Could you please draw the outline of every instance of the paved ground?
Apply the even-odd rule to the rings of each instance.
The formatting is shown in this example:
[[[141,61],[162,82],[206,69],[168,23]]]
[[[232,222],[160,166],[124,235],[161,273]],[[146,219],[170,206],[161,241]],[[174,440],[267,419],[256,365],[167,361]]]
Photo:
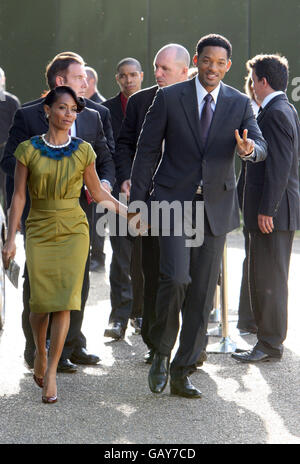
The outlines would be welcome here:
[[[147,384],[148,367],[141,362],[145,349],[140,336],[133,335],[130,328],[125,340],[118,342],[107,341],[102,335],[110,312],[108,273],[91,275],[91,289],[84,321],[84,332],[87,337],[89,350],[100,355],[103,362],[94,367],[81,367],[76,375],[58,374],[59,402],[54,405],[42,405],[40,391],[33,382],[31,373],[24,367],[22,357],[24,339],[21,328],[21,284],[18,292],[7,282],[7,314],[5,328],[0,335],[0,443],[41,443],[154,444],[209,444],[246,443],[255,444],[300,443],[300,350],[299,335],[300,327],[299,304],[300,240],[296,240],[292,257],[290,273],[289,329],[283,360],[279,363],[267,363],[257,366],[239,365],[227,354],[210,354],[207,363],[193,375],[192,382],[203,391],[202,400],[190,400],[170,396],[168,386],[162,395],[156,396],[149,391]],[[248,336],[240,339],[235,328],[243,254],[243,241],[241,233],[232,233],[228,239],[228,270],[229,276],[230,338],[238,343],[255,343],[255,336]],[[21,264],[23,258],[22,242],[19,238],[18,260]],[[108,271],[110,252],[109,242],[106,241]],[[210,343],[220,343],[220,338],[210,337]]]

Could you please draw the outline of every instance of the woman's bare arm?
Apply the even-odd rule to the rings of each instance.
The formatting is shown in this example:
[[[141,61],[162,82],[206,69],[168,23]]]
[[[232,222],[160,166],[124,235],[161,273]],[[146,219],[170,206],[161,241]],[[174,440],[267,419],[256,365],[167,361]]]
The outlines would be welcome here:
[[[17,161],[15,171],[14,186],[14,192],[10,209],[7,239],[3,248],[2,253],[3,260],[5,269],[9,264],[10,259],[14,258],[16,252],[15,239],[16,232],[18,228],[24,208],[26,200],[26,186],[28,175],[28,168],[19,161]]]

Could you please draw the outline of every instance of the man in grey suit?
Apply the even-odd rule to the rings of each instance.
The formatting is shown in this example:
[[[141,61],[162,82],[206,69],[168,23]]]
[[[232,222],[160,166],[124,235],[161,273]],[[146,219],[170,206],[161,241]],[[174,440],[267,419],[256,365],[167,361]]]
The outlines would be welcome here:
[[[250,162],[261,161],[266,157],[266,144],[257,125],[249,98],[221,82],[231,65],[231,43],[222,36],[211,34],[198,42],[194,63],[198,68],[198,76],[191,80],[160,89],[146,117],[140,137],[132,171],[131,201],[138,200],[176,201],[183,205],[185,201],[192,202],[195,209],[198,202],[204,200],[204,242],[202,246],[187,248],[185,234],[165,236],[160,233],[160,279],[156,302],[156,321],[151,332],[156,351],[149,375],[149,386],[153,393],[163,392],[168,380],[170,356],[179,330],[179,312],[182,307],[182,325],[179,348],[171,365],[171,394],[197,399],[203,394],[191,384],[188,376],[196,370],[196,363],[201,352],[205,348],[207,325],[219,273],[226,233],[239,226],[239,213],[234,166],[235,153]],[[164,148],[159,166],[155,171],[163,142]]]
[[[287,329],[288,281],[289,265],[294,233],[300,226],[299,170],[298,172],[300,150],[299,145],[300,124],[296,110],[288,101],[286,94],[288,79],[288,63],[285,58],[277,55],[258,55],[247,63],[249,69],[252,73],[254,91],[261,104],[261,110],[258,115],[257,122],[268,145],[268,158],[253,170],[253,166],[248,166],[245,175],[244,202],[244,218],[246,227],[250,231],[249,268],[249,276],[251,303],[258,331],[257,336],[258,340],[253,349],[244,353],[235,353],[231,356],[240,362],[255,363],[281,359],[283,352],[283,343],[286,337]]]

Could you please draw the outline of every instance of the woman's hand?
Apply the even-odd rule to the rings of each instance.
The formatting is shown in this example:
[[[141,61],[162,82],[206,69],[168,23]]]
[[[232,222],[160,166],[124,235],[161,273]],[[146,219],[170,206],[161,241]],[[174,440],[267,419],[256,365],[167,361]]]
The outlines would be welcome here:
[[[6,241],[3,247],[2,252],[2,256],[4,267],[6,270],[9,266],[9,263],[12,258],[13,260],[16,254],[16,245],[14,241],[10,242],[11,241]]]

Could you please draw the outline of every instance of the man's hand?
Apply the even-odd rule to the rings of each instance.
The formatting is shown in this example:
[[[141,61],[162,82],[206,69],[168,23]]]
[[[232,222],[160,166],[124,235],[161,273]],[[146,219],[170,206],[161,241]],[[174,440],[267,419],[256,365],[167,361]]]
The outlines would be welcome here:
[[[273,218],[273,217],[260,214],[258,216],[258,225],[260,230],[263,234],[267,234],[272,233],[274,229]]]
[[[249,155],[253,152],[255,146],[255,142],[251,139],[247,138],[248,133],[248,129],[244,129],[243,134],[243,138],[240,137],[239,132],[236,128],[235,132],[235,136],[237,144],[236,148],[239,155],[242,158]]]
[[[131,182],[130,179],[128,179],[124,181],[121,186],[121,193],[125,193],[128,199],[130,195]]]
[[[102,183],[101,181],[101,186],[107,191],[110,193],[111,193],[111,189],[109,184],[107,182],[103,181]]]

